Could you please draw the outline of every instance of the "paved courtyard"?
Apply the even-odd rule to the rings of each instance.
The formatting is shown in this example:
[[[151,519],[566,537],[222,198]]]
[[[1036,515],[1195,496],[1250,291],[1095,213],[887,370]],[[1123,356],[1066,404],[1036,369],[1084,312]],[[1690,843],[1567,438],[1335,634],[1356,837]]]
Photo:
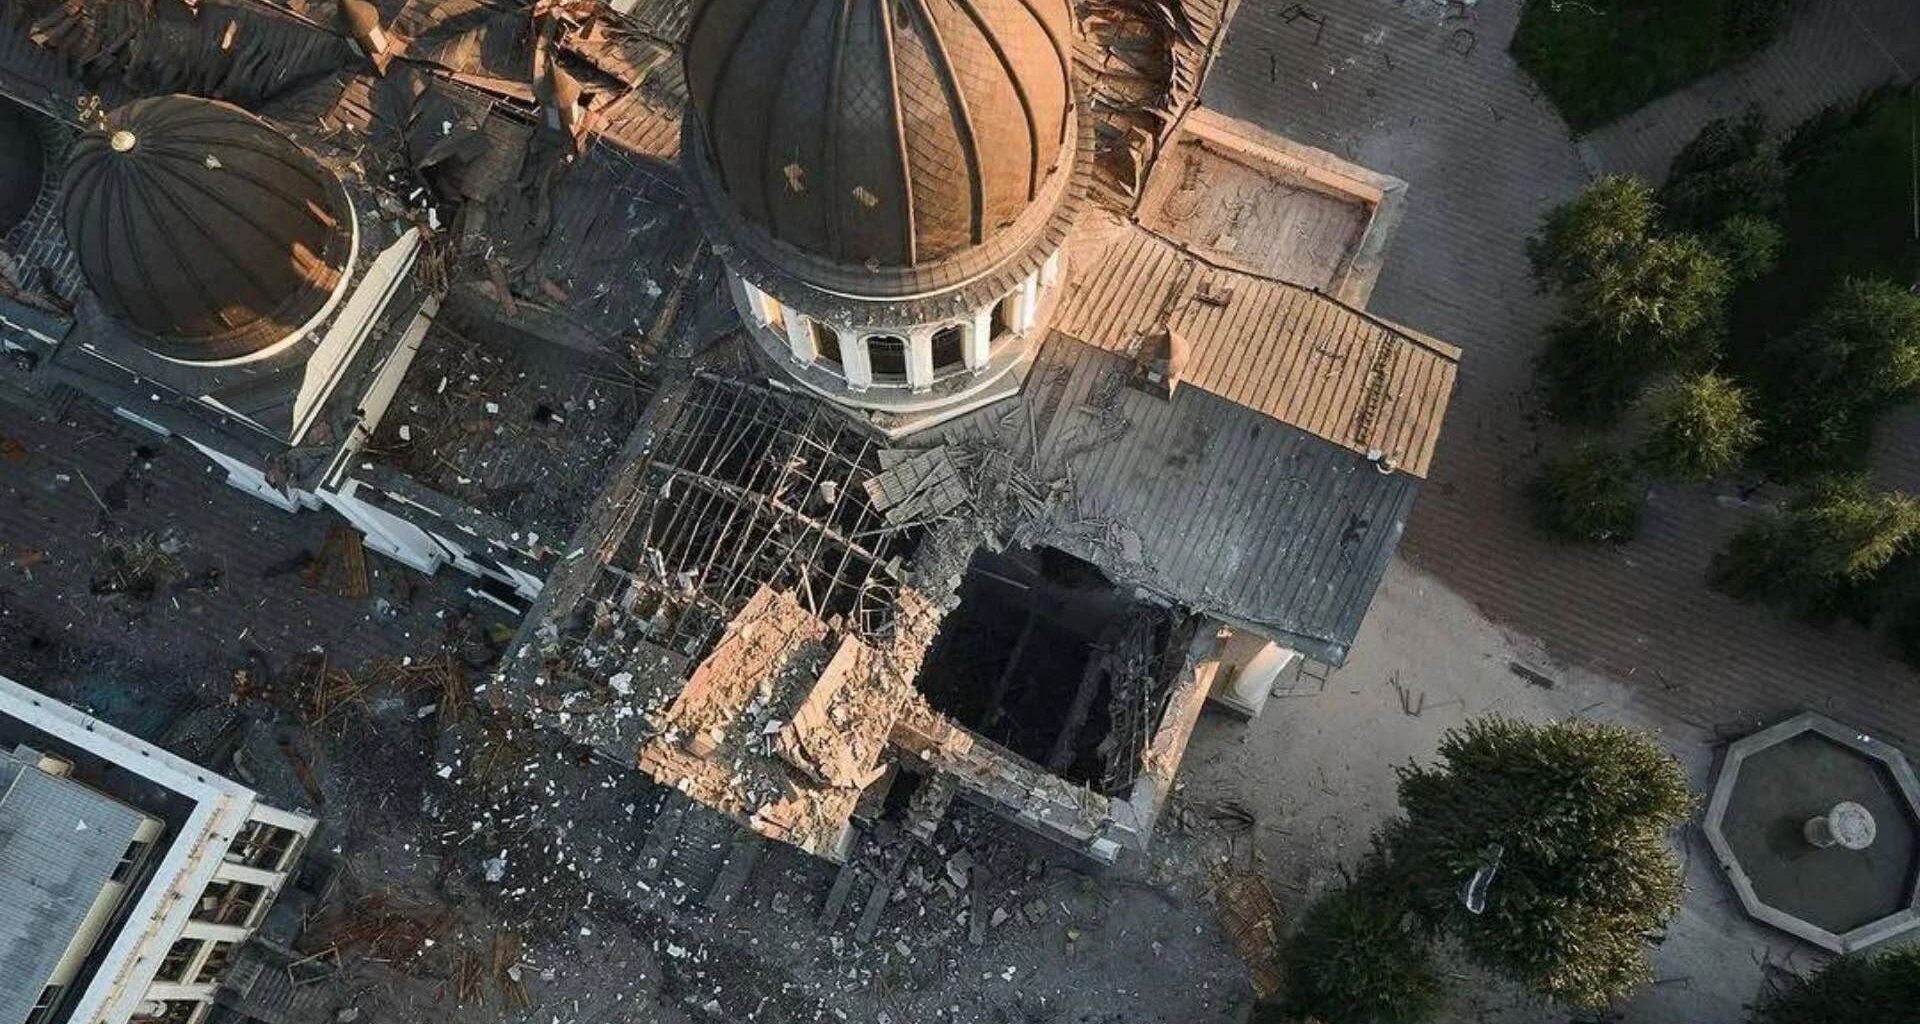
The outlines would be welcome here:
[[[1314,5],[1245,0],[1205,97],[1208,104],[1411,182],[1412,197],[1372,305],[1378,312],[1466,347],[1462,383],[1435,471],[1350,662],[1319,695],[1279,700],[1251,727],[1210,716],[1196,734],[1180,800],[1194,808],[1229,800],[1254,814],[1253,842],[1289,911],[1336,882],[1394,807],[1394,766],[1431,755],[1442,731],[1474,715],[1589,716],[1657,729],[1701,787],[1724,740],[1799,707],[1817,707],[1920,752],[1920,681],[1856,631],[1807,629],[1714,595],[1701,582],[1710,553],[1750,513],[1733,495],[1664,486],[1652,495],[1644,538],[1621,550],[1572,549],[1542,543],[1528,525],[1518,488],[1552,439],[1532,400],[1530,364],[1551,309],[1528,281],[1521,243],[1543,211],[1577,191],[1597,168],[1657,170],[1703,119],[1753,98],[1791,116],[1920,61],[1920,23],[1907,0],[1829,0],[1758,64],[1688,89],[1578,143],[1505,52],[1519,0],[1481,0],[1458,19],[1436,0],[1352,0]],[[0,464],[0,668],[47,684],[142,732],[160,732],[178,707],[126,686],[124,707],[105,706],[117,678],[173,681],[156,693],[218,696],[257,646],[282,662],[317,645],[350,666],[440,645],[468,599],[458,576],[429,581],[375,560],[372,597],[352,601],[281,582],[325,541],[326,517],[283,517],[235,495],[183,454],[105,420],[55,424],[0,410],[0,434],[19,443],[20,460]],[[742,1019],[819,1020],[819,1006],[851,1006],[871,1019],[1122,1021],[1224,1019],[1240,999],[1240,970],[1213,930],[1199,878],[1165,879],[1184,841],[1167,836],[1148,883],[1061,871],[1037,881],[1058,904],[975,950],[926,922],[925,954],[882,941],[847,967],[838,940],[795,925],[760,943],[764,923],[816,894],[772,871],[710,954],[743,969],[726,983],[754,996],[737,1009]],[[489,1012],[481,1020],[705,1019],[707,949],[676,968],[677,917],[637,915],[617,866],[564,891],[587,904],[536,951],[561,974],[529,1013]],[[1813,951],[1743,920],[1694,828],[1684,836],[1690,899],[1657,956],[1657,983],[1620,1010],[1624,1021],[1736,1024],[1772,970],[1804,971]],[[617,865],[638,835],[613,815],[633,780],[581,764],[564,791],[586,809],[572,842]],[[424,812],[407,828],[344,854],[355,868],[381,884],[419,883],[421,858],[443,823]],[[1532,1024],[1567,1018],[1501,986],[1463,979],[1454,1019]],[[406,776],[425,801],[511,823],[557,793],[546,774],[512,811],[458,804],[423,747]],[[166,555],[166,579],[150,594],[103,596],[93,590],[129,552]],[[1888,451],[1920,453],[1920,416],[1909,411],[1889,426]],[[478,878],[478,847],[446,857],[458,879]],[[408,1007],[413,1020],[475,1019],[468,1010]]]
[[[1257,842],[1289,907],[1300,908],[1366,851],[1369,833],[1396,810],[1394,766],[1430,756],[1444,729],[1495,711],[1533,718],[1584,716],[1656,729],[1702,791],[1727,739],[1801,708],[1817,708],[1920,752],[1920,680],[1860,631],[1807,628],[1714,594],[1703,582],[1710,556],[1753,510],[1732,493],[1664,485],[1651,492],[1643,538],[1618,550],[1572,548],[1543,542],[1529,524],[1520,488],[1555,437],[1531,393],[1531,365],[1552,305],[1531,287],[1522,246],[1542,214],[1604,170],[1656,173],[1708,118],[1758,101],[1784,124],[1920,63],[1920,24],[1907,0],[1855,0],[1799,12],[1788,36],[1754,64],[1714,77],[1578,142],[1505,51],[1520,9],[1516,0],[1484,0],[1456,18],[1443,3],[1354,0],[1341,6],[1244,3],[1203,98],[1210,105],[1410,182],[1410,202],[1370,308],[1465,347],[1461,384],[1430,482],[1350,661],[1320,695],[1281,700],[1247,730],[1211,721],[1198,733],[1186,777],[1191,797],[1245,800],[1258,817]],[[1617,1011],[1623,1021],[1737,1024],[1768,980],[1818,963],[1818,951],[1745,920],[1696,826],[1683,834],[1689,897],[1656,956],[1656,983]],[[1453,1020],[1534,1022],[1565,1017],[1501,985],[1463,981]],[[1877,459],[1884,486],[1920,487],[1920,414],[1910,409],[1888,418]],[[1551,688],[1513,672],[1514,664],[1542,673]]]
[[[1461,381],[1432,477],[1407,531],[1404,553],[1504,626],[1542,641],[1553,656],[1625,682],[1653,709],[1705,729],[1739,728],[1809,706],[1867,726],[1920,750],[1920,680],[1860,631],[1809,629],[1714,594],[1703,582],[1710,556],[1750,512],[1734,494],[1697,487],[1657,487],[1651,494],[1642,538],[1619,549],[1575,548],[1545,542],[1528,524],[1521,486],[1551,441],[1531,392],[1531,364],[1552,309],[1528,279],[1522,244],[1544,211],[1578,191],[1591,175],[1577,143],[1505,51],[1520,9],[1516,0],[1485,0],[1457,19],[1440,4],[1394,0],[1353,0],[1313,20],[1293,14],[1298,5],[1244,4],[1203,98],[1210,105],[1409,181],[1411,201],[1372,302],[1373,310],[1464,346]],[[1885,67],[1890,45],[1905,68],[1920,66],[1920,32],[1906,0],[1836,5],[1883,24],[1856,34],[1845,53],[1797,42],[1807,32],[1830,40],[1836,30],[1824,15],[1802,15],[1780,47],[1812,66],[1768,76],[1844,93],[1859,82],[1819,72],[1838,63]],[[1664,105],[1685,135],[1702,119],[1703,101]],[[1635,120],[1640,157],[1654,148],[1655,128]],[[1735,83],[1761,100],[1786,86],[1756,86]]]

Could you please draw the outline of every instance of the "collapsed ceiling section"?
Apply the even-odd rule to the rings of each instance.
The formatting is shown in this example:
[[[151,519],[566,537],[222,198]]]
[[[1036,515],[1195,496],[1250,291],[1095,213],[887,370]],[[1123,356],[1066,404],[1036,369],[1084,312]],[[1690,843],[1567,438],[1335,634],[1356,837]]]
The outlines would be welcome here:
[[[1089,0],[1078,5],[1083,20],[1078,59],[1087,75],[1097,129],[1096,178],[1109,200],[1121,209],[1130,209],[1140,196],[1149,168],[1180,117],[1195,102],[1210,53],[1228,19],[1234,0],[1187,0],[1178,4],[1151,0]]]

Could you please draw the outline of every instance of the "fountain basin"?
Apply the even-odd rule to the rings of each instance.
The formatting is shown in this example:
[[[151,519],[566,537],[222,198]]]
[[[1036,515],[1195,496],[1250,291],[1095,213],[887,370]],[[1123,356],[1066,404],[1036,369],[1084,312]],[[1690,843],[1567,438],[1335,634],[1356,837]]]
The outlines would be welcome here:
[[[1704,825],[1710,844],[1749,916],[1834,952],[1851,952],[1920,927],[1920,783],[1900,750],[1816,713],[1805,713],[1731,744],[1717,774]],[[1837,842],[1822,847],[1809,840],[1809,822],[1826,817],[1843,804],[1853,804],[1873,822],[1870,842],[1859,850]]]

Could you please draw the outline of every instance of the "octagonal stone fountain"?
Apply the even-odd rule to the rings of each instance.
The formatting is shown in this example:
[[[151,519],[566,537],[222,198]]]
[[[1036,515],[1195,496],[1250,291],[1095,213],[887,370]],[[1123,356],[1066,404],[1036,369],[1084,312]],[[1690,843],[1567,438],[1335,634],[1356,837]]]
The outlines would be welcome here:
[[[1806,713],[1732,743],[1717,774],[1704,825],[1710,844],[1749,915],[1835,953],[1858,950],[1920,926],[1920,782],[1900,750],[1818,714]]]

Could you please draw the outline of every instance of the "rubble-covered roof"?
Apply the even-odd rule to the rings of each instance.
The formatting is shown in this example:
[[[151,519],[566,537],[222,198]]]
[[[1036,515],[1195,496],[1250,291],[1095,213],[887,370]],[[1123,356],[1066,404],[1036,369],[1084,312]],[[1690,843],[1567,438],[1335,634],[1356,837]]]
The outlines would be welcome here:
[[[529,535],[528,545],[565,546],[639,418],[652,387],[629,365],[626,351],[584,353],[469,318],[456,329],[443,317],[428,333],[362,457],[402,471],[423,485],[485,511]]]
[[[1133,219],[1173,243],[1191,249],[1216,264],[1324,292],[1348,304],[1364,307],[1377,278],[1382,256],[1399,223],[1406,191],[1406,183],[1203,107],[1194,107],[1176,124],[1150,174]]]

